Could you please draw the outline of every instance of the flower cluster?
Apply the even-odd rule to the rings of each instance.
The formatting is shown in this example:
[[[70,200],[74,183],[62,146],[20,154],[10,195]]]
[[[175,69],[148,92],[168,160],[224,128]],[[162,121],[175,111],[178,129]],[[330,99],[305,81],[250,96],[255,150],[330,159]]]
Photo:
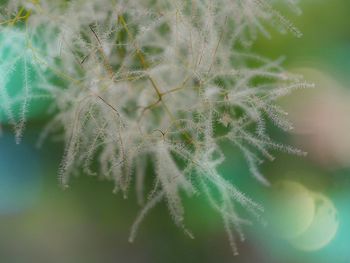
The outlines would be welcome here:
[[[26,51],[23,56],[31,63],[40,76],[40,84],[32,89],[40,89],[53,98],[53,118],[42,134],[41,141],[48,135],[58,133],[62,135],[66,146],[59,173],[60,182],[66,187],[69,183],[69,177],[82,171],[86,174],[102,176],[114,182],[116,192],[121,191],[126,197],[132,182],[136,187],[138,200],[143,207],[131,230],[130,241],[134,240],[139,225],[146,213],[160,201],[165,200],[176,225],[192,236],[184,223],[184,211],[181,199],[183,193],[200,195],[208,199],[212,207],[222,216],[233,251],[237,253],[234,235],[235,230],[243,240],[242,225],[248,222],[236,213],[236,204],[241,205],[259,220],[263,208],[248,197],[218,173],[217,168],[226,159],[221,147],[223,143],[229,143],[241,150],[247,161],[252,175],[264,185],[270,184],[259,171],[258,166],[264,159],[273,160],[271,150],[280,150],[295,154],[304,154],[297,149],[274,142],[266,132],[266,121],[270,120],[285,132],[293,128],[286,118],[286,114],[274,101],[296,89],[311,87],[301,77],[289,74],[281,66],[282,59],[272,61],[251,52],[250,46],[259,33],[269,36],[266,26],[273,25],[282,32],[291,32],[298,38],[302,34],[266,0],[194,0],[190,1],[176,0],[139,1],[135,0],[19,1],[10,1],[5,5],[1,17],[3,30],[11,25],[20,24],[18,31],[26,40]],[[27,105],[24,101],[21,122],[13,121],[16,130],[21,134]],[[145,194],[144,183],[146,176],[154,179],[153,188]],[[298,13],[297,0],[283,0],[285,4]],[[154,176],[147,174],[147,168],[150,164],[154,171]],[[6,97],[6,91],[0,86],[1,94]],[[0,83],[5,81],[6,75],[0,77]],[[25,87],[27,98],[31,89]],[[6,112],[12,113],[8,106]]]

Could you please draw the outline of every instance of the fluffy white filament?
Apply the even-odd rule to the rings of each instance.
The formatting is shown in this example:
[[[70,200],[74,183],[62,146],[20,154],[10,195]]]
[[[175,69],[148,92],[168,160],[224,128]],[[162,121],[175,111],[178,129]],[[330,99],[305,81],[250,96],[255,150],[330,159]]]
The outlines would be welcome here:
[[[135,0],[19,1],[10,0],[1,19],[10,23],[25,23],[25,29],[18,29],[18,34],[23,34],[26,40],[25,67],[29,58],[41,80],[39,88],[48,93],[54,100],[55,114],[43,134],[43,138],[52,133],[62,133],[66,146],[59,173],[61,183],[68,187],[70,176],[83,170],[85,174],[99,175],[115,182],[115,192],[121,191],[126,197],[135,174],[138,199],[144,206],[132,228],[130,240],[134,240],[139,224],[149,210],[161,200],[165,200],[175,224],[191,235],[184,225],[184,209],[181,202],[182,193],[204,195],[223,219],[233,251],[237,254],[234,230],[244,240],[241,225],[248,222],[237,215],[235,205],[241,205],[259,220],[263,208],[246,196],[217,172],[217,167],[226,159],[219,145],[227,142],[240,149],[246,158],[253,176],[266,185],[270,184],[259,171],[258,166],[265,158],[270,160],[274,158],[270,151],[276,149],[295,154],[304,154],[299,150],[276,143],[266,134],[266,120],[270,119],[279,128],[287,131],[293,128],[286,118],[286,113],[273,102],[295,89],[310,87],[300,77],[288,74],[281,66],[281,60],[271,61],[250,52],[249,47],[259,33],[268,37],[269,33],[265,27],[270,23],[282,31],[288,31],[300,38],[301,32],[266,0],[195,0],[189,1],[175,0],[139,1]],[[24,88],[25,96],[19,121],[13,119],[11,109],[11,100],[3,87],[7,76],[0,76],[0,94],[6,103],[1,105],[16,128],[18,137],[22,134],[27,106],[32,89],[25,69],[24,76]],[[144,185],[148,163],[149,159],[155,172],[154,186],[146,199]],[[283,0],[291,9],[299,13],[295,0]],[[23,20],[13,18],[22,7]],[[0,30],[6,30],[4,24]]]

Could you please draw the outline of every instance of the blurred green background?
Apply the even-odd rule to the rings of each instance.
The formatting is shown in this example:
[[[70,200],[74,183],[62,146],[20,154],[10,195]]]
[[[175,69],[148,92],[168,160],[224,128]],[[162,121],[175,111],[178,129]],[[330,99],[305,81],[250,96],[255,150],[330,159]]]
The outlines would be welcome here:
[[[337,230],[331,241],[312,251],[307,251],[280,237],[276,231],[257,222],[245,229],[247,240],[239,245],[240,256],[233,257],[220,217],[211,210],[206,202],[198,198],[185,201],[187,226],[194,232],[195,240],[188,239],[173,223],[164,204],[159,205],[148,216],[142,225],[134,245],[127,242],[130,227],[139,209],[131,193],[129,199],[123,200],[122,196],[112,194],[113,187],[111,183],[83,175],[78,178],[72,178],[70,188],[64,191],[58,185],[57,172],[63,150],[62,143],[48,142],[39,150],[34,147],[44,123],[40,118],[31,118],[22,143],[16,146],[11,129],[4,126],[0,140],[0,263],[39,262],[89,263],[96,262],[149,262],[153,263],[174,262],[196,262],[323,263],[350,263],[350,88],[350,0],[302,0],[301,5],[304,12],[300,18],[285,10],[285,15],[291,18],[305,35],[299,39],[292,36],[273,33],[272,39],[259,38],[253,48],[256,52],[272,58],[277,58],[282,54],[286,56],[285,66],[292,71],[304,74],[307,81],[317,83],[314,90],[298,91],[280,103],[286,108],[295,124],[295,130],[287,137],[274,130],[275,138],[289,142],[309,152],[307,158],[278,153],[276,161],[262,165],[263,173],[273,182],[286,180],[296,182],[309,191],[319,193],[333,204],[337,212],[336,220]],[[271,191],[258,184],[250,175],[243,157],[233,149],[227,148],[228,159],[221,171],[226,177],[230,177],[245,193],[268,206],[272,196]],[[332,227],[332,222],[323,220],[315,243]],[[300,209],[295,217],[308,213]],[[293,227],[287,221],[284,227]],[[304,205],[301,199],[300,208]]]

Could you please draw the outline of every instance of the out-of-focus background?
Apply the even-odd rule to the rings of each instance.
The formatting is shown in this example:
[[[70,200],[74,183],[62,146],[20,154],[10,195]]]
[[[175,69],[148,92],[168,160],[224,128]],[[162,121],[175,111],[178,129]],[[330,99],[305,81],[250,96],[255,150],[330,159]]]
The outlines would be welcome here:
[[[277,131],[272,130],[276,138],[300,147],[309,153],[307,157],[297,157],[286,154],[276,153],[278,158],[273,162],[261,165],[263,172],[275,185],[269,189],[261,186],[250,176],[244,159],[234,149],[226,148],[228,159],[222,169],[222,174],[231,179],[240,189],[267,206],[266,218],[275,223],[266,226],[258,222],[245,228],[246,241],[238,244],[240,255],[233,257],[220,217],[213,212],[205,201],[199,198],[185,200],[187,224],[197,238],[191,240],[175,227],[164,204],[160,205],[145,219],[135,243],[131,244],[127,241],[130,227],[139,209],[132,195],[126,201],[119,195],[112,194],[113,187],[111,183],[83,175],[78,178],[72,178],[70,188],[64,191],[60,187],[57,180],[57,172],[63,150],[63,144],[48,141],[40,150],[34,147],[45,120],[35,117],[30,120],[22,143],[16,146],[12,131],[3,126],[0,144],[0,263],[35,262],[85,263],[100,262],[150,262],[154,263],[173,262],[193,262],[325,263],[350,263],[350,50],[350,0],[303,0],[300,5],[304,11],[302,17],[296,17],[287,11],[283,12],[303,31],[304,36],[299,39],[292,36],[273,33],[272,39],[259,38],[253,48],[257,52],[272,58],[277,58],[282,54],[286,55],[285,67],[296,73],[303,74],[308,81],[317,84],[315,89],[298,91],[279,103],[286,108],[295,124],[295,130],[287,137]]]

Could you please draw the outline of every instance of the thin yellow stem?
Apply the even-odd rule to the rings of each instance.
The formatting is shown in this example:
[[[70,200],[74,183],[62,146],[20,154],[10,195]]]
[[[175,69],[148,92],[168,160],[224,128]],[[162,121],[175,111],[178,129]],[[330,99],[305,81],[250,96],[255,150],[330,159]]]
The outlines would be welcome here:
[[[163,97],[164,93],[161,92],[155,81],[150,74],[148,77],[158,97],[158,100],[154,103],[146,107],[143,112],[144,114],[144,111],[151,108],[155,106],[159,103],[161,102],[165,110],[172,122],[176,123],[176,119],[165,102],[164,103]],[[139,47],[138,47],[136,42],[128,27],[123,15],[118,15],[118,19],[122,25],[128,36],[133,42],[133,44],[136,50],[136,53],[139,59],[141,64],[146,71],[149,67],[148,63]],[[190,143],[195,145],[195,143],[192,139],[189,133],[185,132],[183,133],[185,137]],[[186,79],[184,83],[188,82],[187,81]]]

